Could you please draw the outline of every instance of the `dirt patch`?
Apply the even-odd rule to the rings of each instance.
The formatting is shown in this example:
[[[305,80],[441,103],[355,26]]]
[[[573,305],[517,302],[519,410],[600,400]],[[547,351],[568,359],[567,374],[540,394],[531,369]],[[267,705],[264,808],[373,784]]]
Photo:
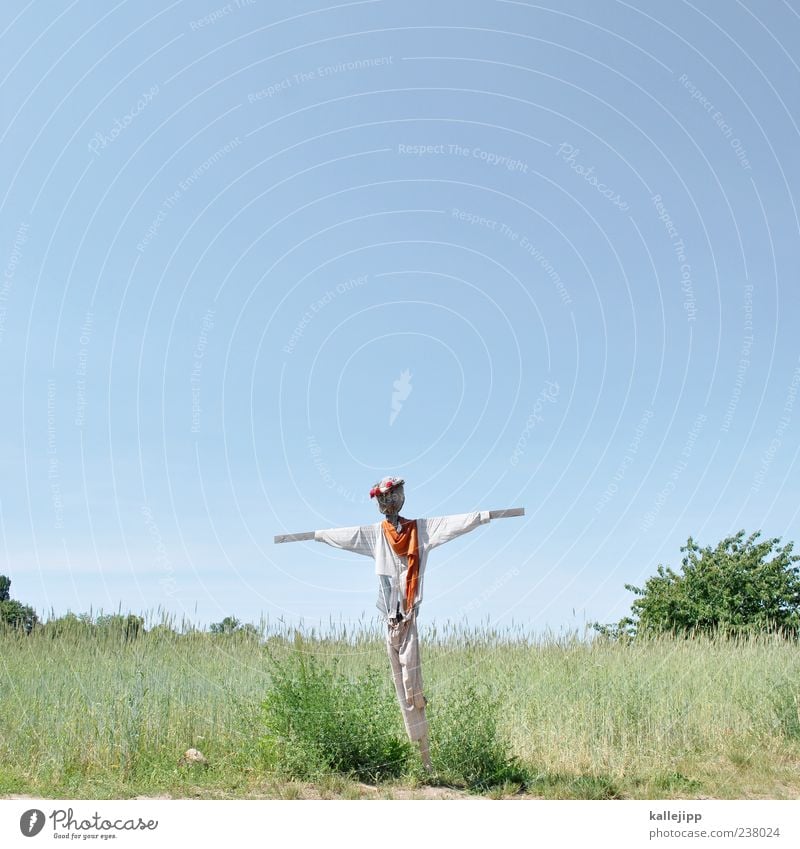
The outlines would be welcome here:
[[[253,787],[246,791],[233,792],[222,789],[202,788],[172,796],[166,794],[154,795],[139,795],[131,798],[138,800],[205,799],[242,799],[261,800],[288,799],[311,800],[346,799],[421,799],[442,800],[475,799],[481,797],[451,788],[432,786],[413,787],[388,785],[376,786],[360,783],[346,783],[338,785],[293,782],[280,785]]]
[[[364,797],[383,799],[387,798],[398,799],[470,799],[481,798],[468,793],[450,788],[434,786],[423,786],[414,788],[406,787],[385,787],[381,788],[364,784],[358,784],[359,789],[364,793]]]
[[[482,799],[488,801],[486,797],[449,787],[430,785],[413,786],[398,784],[374,785],[334,778],[328,781],[314,782],[271,782],[238,789],[203,786],[177,788],[173,794],[166,793],[138,795],[124,798],[139,801],[186,799],[224,800],[229,799],[252,800],[278,800],[292,799],[305,800],[360,799],[403,800],[409,799],[448,800]],[[30,795],[15,794],[0,797],[5,800],[27,800],[44,798]],[[535,795],[521,793],[502,797],[509,799],[536,799]],[[89,798],[78,796],[74,798]]]

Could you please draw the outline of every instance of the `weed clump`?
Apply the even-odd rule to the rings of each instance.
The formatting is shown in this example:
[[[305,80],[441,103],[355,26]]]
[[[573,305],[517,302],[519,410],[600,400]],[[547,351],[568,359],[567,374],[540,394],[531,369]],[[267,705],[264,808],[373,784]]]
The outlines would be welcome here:
[[[267,760],[277,771],[291,778],[314,779],[331,772],[344,774],[363,780],[374,782],[402,775],[410,752],[410,744],[399,737],[396,706],[383,676],[371,667],[354,679],[339,674],[335,659],[331,670],[310,655],[294,651],[285,661],[274,660],[271,686],[262,705],[266,733],[261,739],[261,749]]]
[[[524,769],[511,754],[510,745],[500,732],[498,726],[501,704],[499,698],[491,693],[488,687],[467,683],[454,688],[438,697],[429,710],[431,745],[431,755],[438,779],[448,784],[465,787],[471,790],[482,790],[506,783],[524,785],[528,777]]]

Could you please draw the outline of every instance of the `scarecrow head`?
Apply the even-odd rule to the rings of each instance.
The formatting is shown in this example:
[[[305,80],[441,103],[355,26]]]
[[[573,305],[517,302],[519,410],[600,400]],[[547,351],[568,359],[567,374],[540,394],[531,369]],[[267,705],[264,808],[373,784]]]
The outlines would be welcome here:
[[[402,508],[405,500],[404,491],[404,479],[390,476],[382,479],[371,488],[370,493],[370,498],[376,498],[379,511],[386,516],[397,516]]]

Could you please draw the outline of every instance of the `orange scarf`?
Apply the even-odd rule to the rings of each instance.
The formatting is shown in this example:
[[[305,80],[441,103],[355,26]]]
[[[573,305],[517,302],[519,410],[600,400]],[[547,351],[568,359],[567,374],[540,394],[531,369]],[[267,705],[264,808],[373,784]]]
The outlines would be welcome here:
[[[406,556],[408,561],[408,569],[406,577],[406,589],[405,608],[407,613],[411,611],[417,592],[419,577],[419,552],[416,520],[401,520],[401,531],[398,533],[395,527],[386,519],[382,524],[385,536],[395,554],[399,556]]]

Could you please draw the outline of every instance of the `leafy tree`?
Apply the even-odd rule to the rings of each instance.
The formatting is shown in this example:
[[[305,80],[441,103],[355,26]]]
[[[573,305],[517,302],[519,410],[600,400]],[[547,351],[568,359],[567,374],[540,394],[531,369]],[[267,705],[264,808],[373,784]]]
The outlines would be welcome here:
[[[235,617],[227,616],[220,622],[210,624],[210,630],[212,634],[230,634],[235,633],[240,630],[242,626],[239,620]]]
[[[130,641],[138,638],[141,634],[145,633],[144,623],[144,619],[140,616],[129,614],[123,618],[124,620],[123,628],[126,640]]]
[[[62,638],[70,636],[81,635],[93,630],[94,626],[91,620],[85,614],[80,617],[70,611],[60,617],[50,619],[41,626],[41,632],[45,635],[51,638]]]
[[[0,625],[22,629],[29,635],[38,622],[38,617],[32,608],[10,598],[10,589],[11,581],[6,575],[0,575]]]
[[[144,624],[144,620],[142,617],[132,614],[128,614],[125,618],[124,630],[126,640],[132,640],[137,638],[143,633],[145,633]]]
[[[239,637],[255,640],[260,640],[261,636],[259,629],[251,623],[243,623],[235,617],[228,616],[218,623],[212,623],[210,626],[210,632],[215,635],[231,635],[235,634]]]
[[[120,634],[127,642],[136,639],[140,634],[144,632],[144,621],[142,617],[131,614],[125,615],[120,614],[98,615],[96,622],[97,628]]]
[[[238,632],[248,639],[253,640],[260,641],[261,637],[261,633],[257,627],[251,623],[245,623]]]
[[[745,531],[741,530],[712,547],[701,548],[690,536],[682,551],[684,555],[680,574],[667,566],[658,565],[657,574],[648,579],[643,588],[626,585],[627,589],[639,596],[632,604],[631,614],[615,625],[594,625],[604,635],[618,638],[657,633],[721,632],[730,634],[768,630],[796,636],[800,633],[800,567],[794,565],[800,557],[792,554],[793,543],[779,546],[780,538],[773,538],[759,542],[760,532],[755,532],[745,539]]]
[[[29,635],[38,622],[38,618],[32,607],[24,605],[20,602],[15,600],[7,599],[0,601],[0,623],[10,627],[23,630]]]

